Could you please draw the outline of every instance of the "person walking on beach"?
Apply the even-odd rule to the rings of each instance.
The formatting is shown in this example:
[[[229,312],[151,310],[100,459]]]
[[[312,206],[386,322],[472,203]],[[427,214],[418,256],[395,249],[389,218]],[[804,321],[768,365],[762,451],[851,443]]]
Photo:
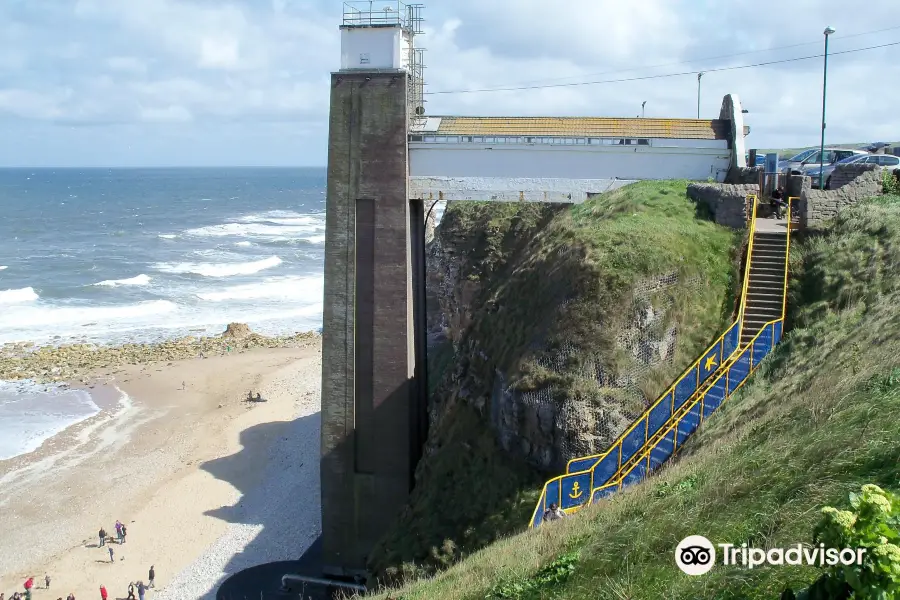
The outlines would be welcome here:
[[[50,578],[49,574],[45,574],[45,589],[49,589],[50,587],[51,578]]]
[[[99,546],[104,546],[106,541],[107,533],[104,529],[105,528],[101,527],[98,534],[100,539]]]
[[[147,588],[142,581],[138,581],[137,590],[138,592],[139,600],[145,600],[145,595]]]
[[[100,584],[100,590],[101,600],[108,600],[108,593],[104,585]]]
[[[128,592],[127,599],[125,600],[136,600],[134,583],[130,581],[128,588]]]
[[[71,591],[66,600],[76,600],[74,593],[71,593]]]
[[[149,583],[148,587],[151,588],[155,588],[154,579],[155,581],[155,572],[154,567],[155,566],[151,565],[148,576]]]
[[[114,552],[112,546],[109,546],[108,549],[111,563],[112,562],[114,562]]]
[[[122,526],[121,522],[117,520],[115,524],[116,533],[119,543],[121,543],[122,539],[122,535],[121,530]]]
[[[126,527],[124,524],[122,524],[120,534],[120,543],[123,544],[125,543],[126,539],[127,532]]]

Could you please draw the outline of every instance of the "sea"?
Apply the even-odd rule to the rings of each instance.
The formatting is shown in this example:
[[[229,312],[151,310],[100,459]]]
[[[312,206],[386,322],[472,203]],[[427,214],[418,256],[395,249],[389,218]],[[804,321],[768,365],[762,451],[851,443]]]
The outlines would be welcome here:
[[[96,169],[16,168],[0,170],[0,344],[26,341],[41,345],[83,342],[98,344],[159,341],[187,335],[217,335],[231,322],[247,323],[255,332],[275,336],[322,328],[326,169],[322,168],[218,168]],[[0,382],[0,461],[37,449],[44,440],[100,411],[86,392],[24,382]]]

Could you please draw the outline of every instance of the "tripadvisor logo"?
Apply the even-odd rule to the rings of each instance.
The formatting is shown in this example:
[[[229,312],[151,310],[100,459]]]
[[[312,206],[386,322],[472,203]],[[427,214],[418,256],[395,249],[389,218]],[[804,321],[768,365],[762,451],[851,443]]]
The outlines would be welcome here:
[[[714,546],[707,538],[697,535],[685,537],[677,546],[675,552],[675,560],[678,567],[687,575],[701,575],[710,571],[716,563],[717,547],[721,556],[721,564],[728,566],[741,566],[750,569],[763,565],[811,565],[816,566],[861,565],[866,548],[827,548],[823,543],[816,546],[798,544],[785,548],[774,548],[766,549],[750,547],[746,544],[737,545],[726,543],[721,543]]]

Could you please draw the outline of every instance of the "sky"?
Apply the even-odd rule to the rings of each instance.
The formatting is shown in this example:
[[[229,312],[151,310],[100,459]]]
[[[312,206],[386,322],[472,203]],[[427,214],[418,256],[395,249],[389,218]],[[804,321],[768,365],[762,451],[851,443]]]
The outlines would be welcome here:
[[[435,115],[571,115],[636,117],[644,100],[646,117],[697,117],[697,71],[702,70],[701,118],[716,118],[725,93],[737,94],[747,111],[748,148],[815,146],[820,136],[823,64],[824,27],[831,24],[836,30],[829,40],[827,142],[900,141],[900,45],[840,54],[848,50],[900,42],[900,0],[868,0],[863,6],[843,0],[724,2],[720,0],[452,0],[424,0],[425,31],[416,44],[425,48],[426,112]],[[322,166],[326,162],[329,77],[340,66],[341,0],[0,0],[0,166]],[[437,93],[490,88],[593,82],[602,83],[474,93]],[[712,70],[810,56],[814,58],[753,68]]]

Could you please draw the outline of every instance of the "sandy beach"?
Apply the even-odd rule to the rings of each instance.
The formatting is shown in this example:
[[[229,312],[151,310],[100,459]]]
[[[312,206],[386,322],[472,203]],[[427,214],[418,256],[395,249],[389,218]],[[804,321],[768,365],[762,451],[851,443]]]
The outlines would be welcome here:
[[[99,598],[99,585],[105,585],[111,598],[126,598],[128,582],[147,579],[149,566],[155,565],[156,587],[147,598],[211,598],[225,576],[256,563],[297,558],[320,531],[318,486],[320,345],[316,337],[300,348],[255,348],[227,355],[102,369],[88,375],[90,393],[103,411],[45,442],[37,451],[0,463],[0,590],[9,598],[31,574],[36,577],[35,599],[55,599],[73,592],[77,598]],[[126,544],[113,543],[114,558],[111,562],[107,547],[98,547],[100,526],[114,536],[116,519],[127,525]],[[246,403],[248,389],[262,393],[266,403]],[[50,590],[44,589],[44,573],[51,575]]]

